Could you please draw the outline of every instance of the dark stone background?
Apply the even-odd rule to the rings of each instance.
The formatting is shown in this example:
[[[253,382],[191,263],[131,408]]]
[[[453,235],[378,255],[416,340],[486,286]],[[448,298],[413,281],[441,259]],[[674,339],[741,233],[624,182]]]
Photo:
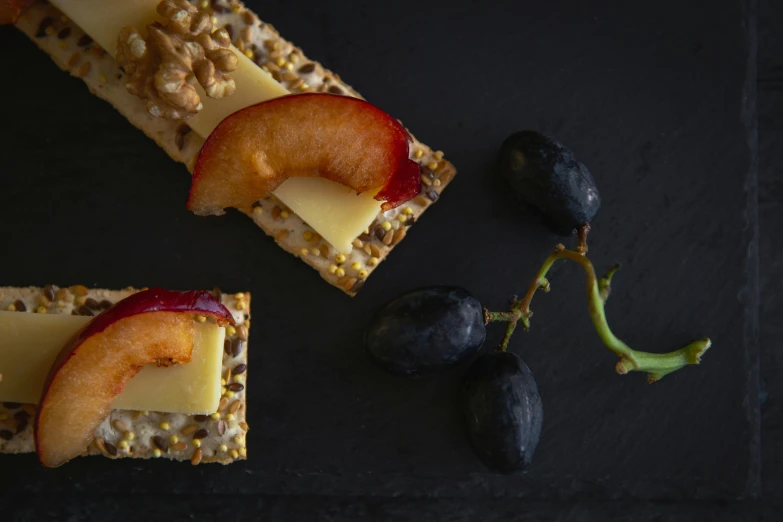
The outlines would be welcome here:
[[[393,4],[355,1],[335,3],[248,2],[254,9],[310,55],[341,74],[369,99],[405,122],[423,141],[444,150],[460,171],[454,183],[355,299],[348,299],[266,239],[249,220],[235,213],[220,219],[197,218],[183,209],[188,176],[113,110],[59,70],[14,29],[0,29],[5,69],[21,73],[0,86],[5,105],[0,130],[1,284],[83,284],[111,287],[158,285],[174,288],[213,287],[253,291],[249,462],[225,467],[83,458],[55,471],[40,469],[32,455],[0,457],[0,511],[13,520],[455,520],[778,520],[782,453],[780,355],[782,267],[778,259],[783,187],[775,174],[783,164],[781,114],[783,107],[783,6],[775,0],[676,1],[451,2],[449,7],[404,0]],[[566,264],[553,271],[553,292],[536,298],[532,331],[511,342],[535,373],[545,401],[545,429],[534,463],[521,477],[500,477],[485,472],[469,451],[462,433],[455,395],[464,367],[423,381],[401,381],[377,371],[360,352],[361,329],[375,308],[401,291],[423,284],[454,283],[470,287],[485,304],[497,309],[525,286],[556,238],[518,209],[492,171],[495,152],[505,135],[524,127],[556,134],[593,170],[605,203],[593,226],[590,256],[599,269],[622,261],[607,312],[616,332],[636,348],[664,352],[707,334],[716,342],[701,367],[685,369],[650,387],[640,375],[615,376],[613,356],[598,343],[585,312],[582,275]]]

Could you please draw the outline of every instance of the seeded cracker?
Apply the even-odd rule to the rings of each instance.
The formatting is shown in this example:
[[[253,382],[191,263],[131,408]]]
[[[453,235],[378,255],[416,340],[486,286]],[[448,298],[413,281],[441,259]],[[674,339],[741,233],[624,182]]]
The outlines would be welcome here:
[[[343,257],[296,215],[272,196],[258,202],[249,217],[284,249],[317,270],[325,280],[354,296],[372,272],[406,235],[410,227],[433,202],[437,201],[442,191],[456,173],[454,166],[443,158],[443,152],[434,151],[414,138],[410,157],[422,166],[422,195],[396,209],[380,214],[367,232],[355,240],[353,252]],[[25,12],[16,25],[63,69],[83,79],[92,92],[110,103],[132,123],[154,140],[175,160],[184,163],[190,170],[204,141],[184,123],[154,118],[145,111],[145,102],[129,94],[125,87],[125,77],[110,54],[106,53],[72,22],[63,19],[59,11],[48,3],[38,2]],[[355,90],[341,80],[339,76],[306,57],[301,50],[282,38],[272,26],[263,22],[240,2],[197,2],[198,7],[206,4],[213,14],[216,28],[225,28],[236,47],[263,68],[292,93],[321,92],[361,97]]]
[[[114,458],[150,458],[155,457],[190,461],[194,464],[205,462],[218,462],[225,464],[247,458],[246,435],[248,429],[246,414],[247,344],[249,332],[250,293],[222,294],[220,299],[236,320],[237,327],[227,327],[221,374],[227,381],[218,411],[211,416],[120,410],[114,410],[95,432],[95,438],[88,451],[91,455],[100,454]],[[82,284],[64,288],[48,285],[43,288],[0,287],[0,310],[30,313],[97,315],[114,303],[137,292],[131,288],[118,291],[85,288]],[[0,403],[0,453],[23,453],[35,451],[32,425],[36,409],[34,404]]]

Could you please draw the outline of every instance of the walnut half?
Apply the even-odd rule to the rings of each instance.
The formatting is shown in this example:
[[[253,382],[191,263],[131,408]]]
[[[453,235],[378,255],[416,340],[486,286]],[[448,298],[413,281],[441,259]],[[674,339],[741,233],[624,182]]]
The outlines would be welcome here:
[[[214,31],[209,13],[199,9],[185,0],[164,0],[157,6],[157,12],[166,19],[165,24],[155,23],[147,26],[147,39],[132,27],[125,27],[119,34],[117,60],[128,76],[126,86],[129,92],[147,101],[147,111],[153,116],[168,119],[186,119],[202,109],[201,98],[191,81],[194,77],[209,97],[220,98],[231,95],[236,89],[235,81],[226,74],[237,68],[237,58],[230,48],[230,37],[224,29]]]

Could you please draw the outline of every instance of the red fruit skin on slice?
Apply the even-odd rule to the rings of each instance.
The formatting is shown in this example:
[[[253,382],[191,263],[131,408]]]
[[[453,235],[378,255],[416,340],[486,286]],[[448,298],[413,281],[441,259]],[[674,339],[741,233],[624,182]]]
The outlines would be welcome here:
[[[373,199],[383,202],[382,211],[390,210],[418,196],[421,190],[421,169],[418,163],[411,160],[407,160],[398,168],[393,176],[389,181]]]
[[[11,24],[15,23],[23,11],[36,0],[0,0],[0,25]]]
[[[212,316],[222,323],[236,324],[230,311],[208,291],[200,290],[195,290],[183,292],[171,291],[160,288],[150,288],[136,293],[116,303],[91,321],[77,335],[77,339],[85,339],[104,330],[119,319],[138,314],[158,311],[181,312]]]
[[[53,364],[46,381],[44,388],[44,394],[47,389],[52,377],[73,353],[73,349],[92,336],[100,333],[113,324],[122,319],[139,314],[160,311],[190,313],[216,317],[219,324],[235,324],[233,317],[226,307],[221,303],[208,291],[198,290],[183,292],[171,291],[160,288],[150,288],[136,293],[116,303],[88,323],[72,337],[64,347]]]

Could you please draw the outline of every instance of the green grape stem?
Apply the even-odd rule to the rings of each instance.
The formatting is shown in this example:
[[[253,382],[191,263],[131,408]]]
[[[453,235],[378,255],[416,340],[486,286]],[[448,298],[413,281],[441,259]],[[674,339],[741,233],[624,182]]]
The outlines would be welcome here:
[[[507,322],[506,331],[497,351],[506,351],[511,337],[520,321],[526,332],[530,327],[530,319],[533,315],[530,305],[535,294],[539,289],[548,292],[551,288],[546,276],[554,262],[560,259],[570,260],[580,265],[586,273],[588,305],[589,313],[596,330],[603,343],[621,359],[616,365],[616,372],[622,375],[632,371],[648,372],[648,382],[655,382],[667,375],[687,365],[700,363],[701,358],[711,345],[711,340],[707,338],[695,341],[676,351],[661,354],[638,351],[634,350],[614,335],[610,328],[605,315],[605,304],[610,294],[612,278],[619,268],[619,264],[611,267],[604,276],[599,279],[592,264],[586,256],[589,225],[584,225],[578,232],[578,247],[574,250],[568,250],[561,244],[557,245],[555,251],[548,256],[522,299],[513,299],[508,312],[494,312],[484,309],[485,322]]]

